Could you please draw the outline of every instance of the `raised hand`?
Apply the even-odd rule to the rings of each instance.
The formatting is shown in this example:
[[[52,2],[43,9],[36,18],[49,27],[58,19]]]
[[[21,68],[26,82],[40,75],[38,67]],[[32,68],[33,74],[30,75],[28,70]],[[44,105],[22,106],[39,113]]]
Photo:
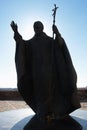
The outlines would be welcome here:
[[[16,32],[18,31],[18,27],[16,23],[13,21],[12,20],[11,24],[10,24],[13,31]]]

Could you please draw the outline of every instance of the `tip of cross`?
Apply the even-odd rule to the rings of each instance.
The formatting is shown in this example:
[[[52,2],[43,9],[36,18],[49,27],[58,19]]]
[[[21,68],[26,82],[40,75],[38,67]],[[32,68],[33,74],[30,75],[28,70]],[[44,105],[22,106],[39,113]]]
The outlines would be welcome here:
[[[56,9],[60,7],[55,6],[57,5],[55,3],[54,6]]]
[[[52,8],[53,14],[51,15],[55,16],[57,8],[60,8],[55,5],[57,4],[54,4],[55,8],[53,10]]]
[[[52,11],[56,11],[57,9],[58,8],[60,8],[55,5],[57,4],[54,4],[54,8],[55,6],[54,10],[53,8]]]

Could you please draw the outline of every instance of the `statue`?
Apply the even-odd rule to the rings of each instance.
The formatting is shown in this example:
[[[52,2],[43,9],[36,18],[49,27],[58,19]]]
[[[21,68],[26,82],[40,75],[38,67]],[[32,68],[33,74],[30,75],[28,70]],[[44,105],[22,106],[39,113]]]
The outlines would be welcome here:
[[[37,20],[34,24],[34,30],[35,34],[32,39],[27,40],[23,40],[22,36],[19,34],[17,25],[13,20],[11,23],[11,27],[14,32],[14,38],[16,42],[16,48],[15,59],[17,74],[17,81],[18,89],[20,93],[25,101],[31,108],[36,114],[35,115],[31,120],[24,128],[24,130],[41,130],[47,128],[56,130],[57,128],[61,130],[66,130],[66,126],[62,125],[62,123],[66,122],[66,124],[69,123],[68,127],[69,126],[74,122],[74,126],[71,128],[69,127],[69,130],[82,130],[80,124],[76,122],[73,118],[69,116],[70,113],[79,108],[80,108],[80,103],[77,96],[77,88],[76,84],[77,80],[77,75],[73,65],[69,51],[63,38],[62,38],[60,33],[55,24],[52,25],[53,32],[56,36],[55,39],[48,36],[43,30],[44,30],[44,26],[42,22],[38,21]],[[76,126],[76,128],[72,128]]]

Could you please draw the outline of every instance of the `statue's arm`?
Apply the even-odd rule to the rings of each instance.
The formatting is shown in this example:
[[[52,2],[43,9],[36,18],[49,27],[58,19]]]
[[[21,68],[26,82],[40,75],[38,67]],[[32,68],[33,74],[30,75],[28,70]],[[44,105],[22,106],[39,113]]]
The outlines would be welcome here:
[[[57,25],[53,25],[52,28],[53,31],[55,35],[56,35],[55,40],[57,40],[57,42],[58,42],[60,46],[62,46],[64,42],[64,40],[61,35],[57,27],[55,26]]]
[[[12,20],[11,24],[10,24],[12,29],[14,33],[14,38],[16,42],[17,43],[18,43],[22,40],[22,36],[20,35],[18,31],[18,27],[16,23],[13,21]]]

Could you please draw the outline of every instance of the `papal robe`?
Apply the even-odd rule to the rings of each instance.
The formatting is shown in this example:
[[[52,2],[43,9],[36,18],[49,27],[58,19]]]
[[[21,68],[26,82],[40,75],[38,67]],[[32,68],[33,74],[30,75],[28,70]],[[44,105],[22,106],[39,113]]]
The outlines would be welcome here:
[[[15,59],[17,74],[17,81],[18,89],[23,98],[26,102],[32,109],[37,115],[38,117],[43,118],[48,115],[52,115],[56,118],[60,118],[65,116],[66,115],[79,108],[80,107],[80,103],[78,99],[76,82],[77,84],[77,75],[74,67],[72,61],[69,51],[64,40],[60,35],[55,38],[55,40],[44,33],[43,33],[39,36],[35,36],[31,39],[26,41],[22,39],[22,36],[17,32],[14,34],[14,38],[16,42],[16,48]]]

